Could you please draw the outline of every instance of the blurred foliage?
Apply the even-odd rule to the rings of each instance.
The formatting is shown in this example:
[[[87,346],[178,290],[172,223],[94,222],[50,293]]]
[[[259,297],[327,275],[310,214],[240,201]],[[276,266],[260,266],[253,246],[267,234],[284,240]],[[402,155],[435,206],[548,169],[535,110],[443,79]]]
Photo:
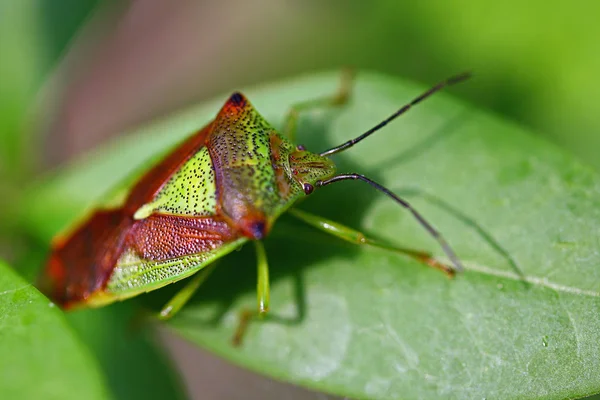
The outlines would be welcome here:
[[[58,2],[46,0],[24,0],[20,1],[1,1],[0,7],[0,179],[5,182],[18,182],[29,173],[39,157],[41,149],[32,139],[27,117],[31,111],[36,95],[75,33],[88,15],[96,6],[97,0],[62,0]]]
[[[595,111],[600,103],[600,81],[595,77],[600,69],[600,25],[596,24],[600,9],[600,3],[588,1],[563,2],[536,0],[525,2],[511,0],[499,2],[484,2],[469,0],[439,1],[401,3],[392,1],[377,3],[373,17],[359,16],[355,22],[362,32],[375,32],[364,36],[363,48],[369,52],[356,57],[368,62],[373,67],[431,81],[448,74],[449,70],[472,69],[477,77],[473,83],[464,87],[464,95],[480,106],[484,106],[529,125],[535,130],[576,153],[598,168],[600,163],[595,151],[600,147],[600,115]],[[359,23],[361,19],[370,24],[366,26]]]

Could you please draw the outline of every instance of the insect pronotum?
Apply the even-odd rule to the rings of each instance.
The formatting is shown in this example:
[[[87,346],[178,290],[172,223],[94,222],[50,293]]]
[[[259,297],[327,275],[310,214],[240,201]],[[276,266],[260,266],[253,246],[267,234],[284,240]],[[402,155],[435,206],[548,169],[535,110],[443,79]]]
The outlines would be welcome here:
[[[257,250],[258,270],[257,300],[259,315],[269,310],[269,284],[267,259],[262,242],[279,216],[287,211],[300,220],[316,228],[353,243],[375,246],[402,253],[451,275],[463,269],[458,258],[439,232],[407,202],[373,180],[356,173],[336,174],[336,168],[329,156],[346,150],[373,134],[418,103],[445,87],[466,80],[470,75],[465,73],[446,80],[431,88],[361,135],[338,146],[315,154],[294,143],[299,112],[319,107],[345,104],[349,96],[351,81],[347,76],[337,92],[332,96],[301,103],[292,108],[287,116],[282,134],[277,132],[239,92],[231,95],[214,120],[191,136],[137,181],[120,207],[97,210],[67,234],[58,236],[53,241],[51,254],[41,278],[40,286],[54,301],[65,309],[80,306],[100,306],[153,290],[195,274],[193,278],[161,311],[161,318],[170,318],[186,303],[213,268],[208,266],[249,240],[254,241]],[[292,207],[296,201],[320,188],[344,180],[361,180],[411,212],[421,225],[437,240],[453,266],[444,265],[425,252],[396,247],[367,237],[354,229]],[[251,314],[246,312],[233,341],[239,343],[245,326]]]

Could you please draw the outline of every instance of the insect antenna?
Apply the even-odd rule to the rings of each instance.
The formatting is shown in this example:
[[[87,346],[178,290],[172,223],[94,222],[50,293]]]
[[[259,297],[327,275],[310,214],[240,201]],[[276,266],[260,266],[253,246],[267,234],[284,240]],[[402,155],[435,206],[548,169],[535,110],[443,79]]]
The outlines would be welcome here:
[[[325,186],[338,181],[347,180],[360,180],[367,183],[377,190],[382,192],[391,198],[403,207],[409,210],[422,226],[435,238],[451,261],[454,265],[456,271],[461,272],[464,270],[463,266],[454,252],[446,241],[438,231],[417,211],[406,201],[399,197],[388,189],[383,186],[364,176],[359,174],[340,174],[326,180],[316,182],[316,186]]]
[[[430,96],[446,87],[459,83],[471,77],[471,72],[466,72],[445,80],[439,83],[417,97],[410,102],[406,104],[390,116],[378,124],[357,137],[342,144],[320,153],[321,156],[327,156],[344,151],[382,128],[390,122],[406,112],[415,105],[419,103]]]

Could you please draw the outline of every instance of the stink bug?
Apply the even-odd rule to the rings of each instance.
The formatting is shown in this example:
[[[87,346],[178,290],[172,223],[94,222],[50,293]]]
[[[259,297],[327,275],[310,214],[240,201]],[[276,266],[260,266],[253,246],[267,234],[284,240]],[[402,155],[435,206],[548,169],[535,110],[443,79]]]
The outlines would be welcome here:
[[[100,306],[153,290],[195,274],[186,286],[165,306],[159,315],[164,319],[171,317],[186,303],[211,271],[216,260],[251,240],[255,243],[258,263],[258,315],[266,313],[269,308],[269,284],[267,259],[262,242],[279,216],[286,211],[303,222],[347,241],[379,247],[404,254],[450,275],[462,270],[460,261],[438,231],[408,203],[381,185],[362,175],[354,173],[338,174],[330,156],[348,149],[377,131],[421,101],[445,87],[465,80],[470,75],[462,74],[442,82],[425,92],[361,135],[340,145],[316,154],[294,143],[299,113],[317,107],[341,105],[349,98],[350,79],[345,79],[335,95],[298,104],[288,113],[282,135],[266,122],[241,93],[233,93],[214,120],[185,141],[137,181],[119,207],[97,210],[68,234],[56,237],[52,245],[52,251],[41,278],[41,287],[55,302],[65,309],[82,306]],[[299,200],[317,189],[344,180],[360,180],[388,196],[399,205],[409,210],[418,221],[439,243],[453,266],[447,266],[424,252],[405,249],[368,238],[358,231],[326,219],[291,207]],[[246,312],[234,341],[239,342],[243,329],[251,314]]]

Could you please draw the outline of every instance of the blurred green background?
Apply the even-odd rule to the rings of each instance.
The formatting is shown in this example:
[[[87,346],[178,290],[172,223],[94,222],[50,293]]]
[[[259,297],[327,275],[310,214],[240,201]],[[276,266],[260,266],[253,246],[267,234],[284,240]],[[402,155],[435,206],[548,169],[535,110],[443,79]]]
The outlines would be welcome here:
[[[20,248],[19,235],[11,220],[13,207],[18,207],[22,189],[47,172],[126,129],[189,104],[248,85],[324,69],[339,69],[346,66],[375,70],[431,84],[463,70],[472,70],[476,78],[452,91],[465,100],[522,124],[598,169],[600,160],[596,153],[600,145],[600,80],[596,78],[600,67],[600,3],[592,1],[520,1],[486,2],[471,0],[392,1],[320,1],[232,0],[225,2],[148,0],[141,2],[70,0],[0,0],[0,258],[13,258]]]

